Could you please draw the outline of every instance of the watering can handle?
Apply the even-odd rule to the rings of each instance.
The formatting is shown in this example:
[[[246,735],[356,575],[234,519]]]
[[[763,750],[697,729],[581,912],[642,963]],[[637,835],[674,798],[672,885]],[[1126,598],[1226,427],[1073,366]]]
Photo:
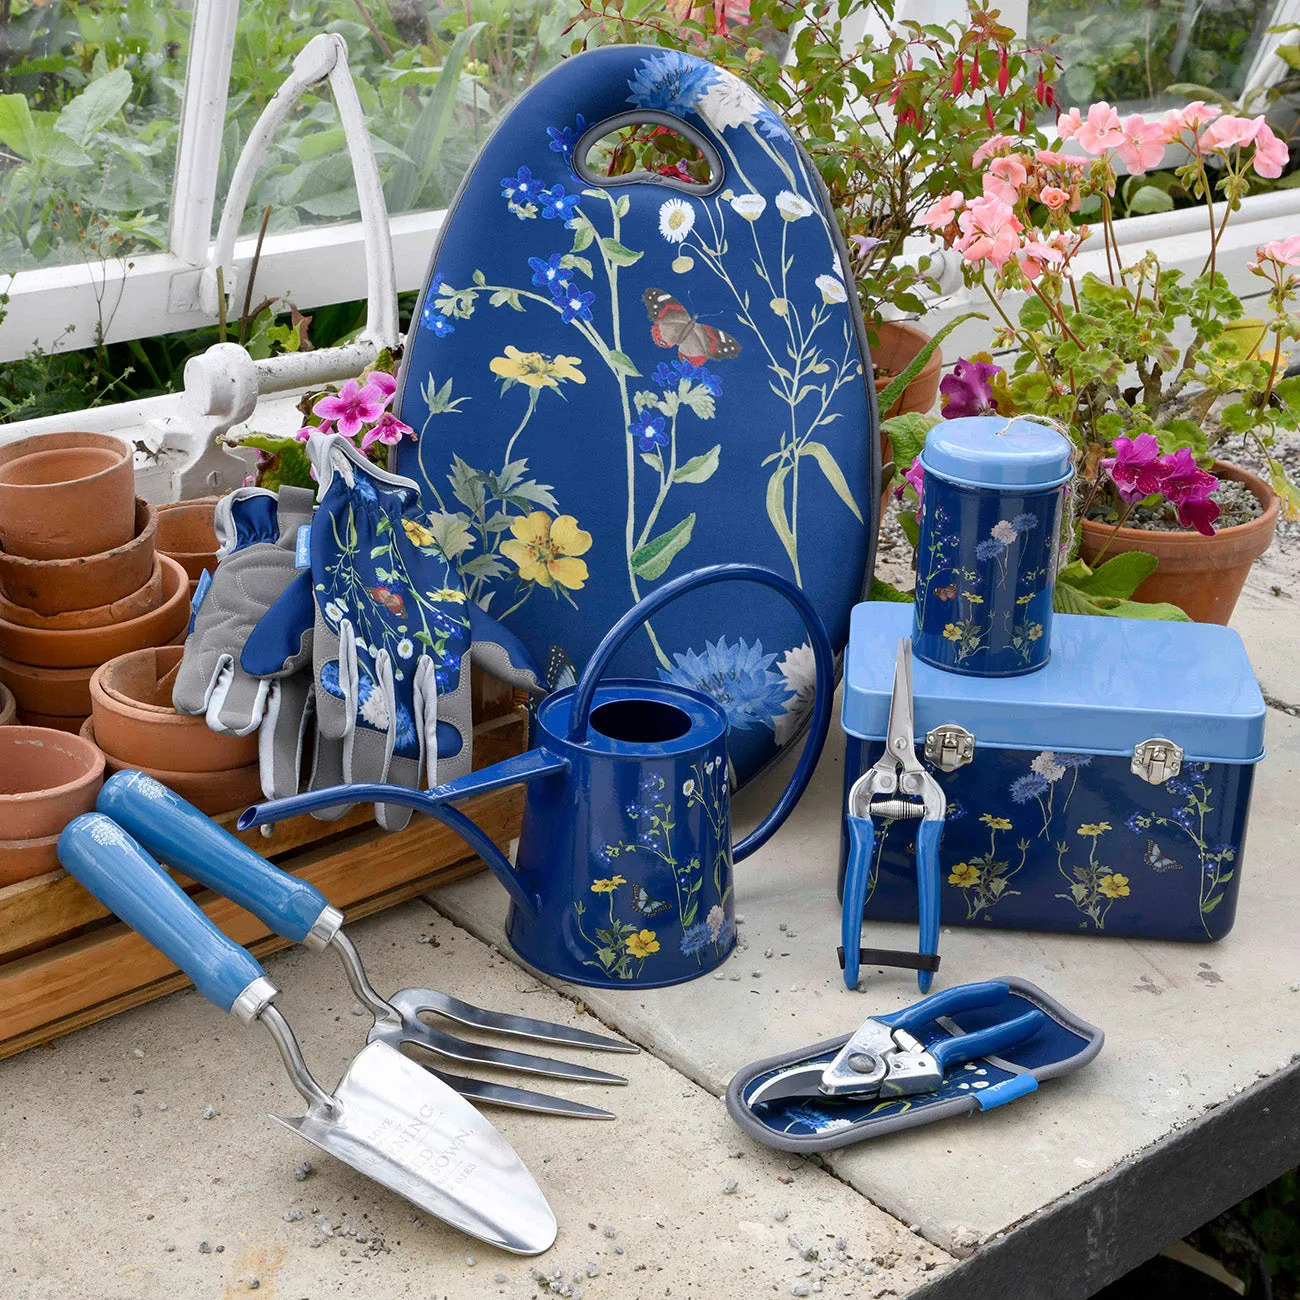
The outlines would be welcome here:
[[[567,740],[580,745],[587,741],[590,714],[596,688],[610,661],[630,636],[662,607],[683,593],[724,581],[751,581],[778,591],[800,613],[808,632],[816,667],[814,713],[796,771],[771,811],[754,831],[733,847],[732,858],[738,862],[761,847],[782,824],[808,785],[829,729],[834,681],[833,652],[823,622],[806,594],[789,580],[764,566],[736,563],[725,563],[704,567],[670,581],[640,601],[609,630],[595,649],[574,689]]]

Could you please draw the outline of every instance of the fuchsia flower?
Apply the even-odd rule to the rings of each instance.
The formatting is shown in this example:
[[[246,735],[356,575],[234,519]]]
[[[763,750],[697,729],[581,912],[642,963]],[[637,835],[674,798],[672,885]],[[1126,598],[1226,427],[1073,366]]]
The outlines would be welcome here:
[[[990,382],[1003,368],[991,363],[962,359],[956,363],[951,373],[943,378],[940,385],[943,417],[947,419],[997,414],[997,404]]]
[[[996,198],[986,196],[971,202],[959,216],[958,223],[962,233],[957,245],[967,263],[975,264],[989,259],[999,270],[1020,246],[1018,236],[1023,227],[1008,204]]]
[[[1075,137],[1082,148],[1091,155],[1098,156],[1112,149],[1116,149],[1126,141],[1119,114],[1109,104],[1102,101],[1090,106],[1085,120],[1075,133]]]
[[[964,196],[958,191],[954,191],[939,200],[919,217],[919,223],[935,231],[942,230],[950,224],[958,212],[964,207],[965,201]]]
[[[1162,162],[1165,147],[1164,134],[1159,124],[1147,122],[1141,114],[1135,113],[1123,119],[1122,126],[1123,142],[1118,145],[1117,153],[1131,174],[1140,175]]]
[[[893,489],[896,499],[902,500],[905,492],[905,484],[910,484],[915,491],[919,502],[923,495],[924,481],[924,469],[918,457],[904,474],[901,482]]]
[[[326,395],[316,402],[312,409],[314,414],[337,425],[339,432],[354,439],[364,424],[372,424],[380,419],[389,399],[379,385],[369,381],[364,387],[359,386],[356,380],[348,380],[341,388],[337,395]]]
[[[1124,502],[1134,503],[1162,490],[1166,470],[1159,453],[1158,441],[1153,434],[1144,433],[1133,439],[1123,436],[1115,438],[1113,444],[1115,456],[1101,460],[1098,466],[1112,478]]]
[[[390,411],[385,411],[374,426],[363,435],[361,445],[363,451],[367,450],[377,441],[386,445],[395,445],[407,436],[414,437],[414,430],[408,425],[401,421]]]
[[[972,159],[972,165],[978,167],[986,160],[995,156],[1017,142],[1015,137],[1005,134],[994,134],[987,139],[975,152]]]

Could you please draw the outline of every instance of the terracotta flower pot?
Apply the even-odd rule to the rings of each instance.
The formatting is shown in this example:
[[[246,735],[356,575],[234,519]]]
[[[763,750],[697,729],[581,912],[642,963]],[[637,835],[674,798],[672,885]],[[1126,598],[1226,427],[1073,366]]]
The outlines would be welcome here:
[[[15,698],[12,693],[7,687],[0,685],[0,727],[13,725],[17,717],[17,707]]]
[[[17,716],[18,724],[24,726],[37,727],[77,734],[86,720],[86,716],[76,715],[64,717],[39,713],[20,709]]]
[[[161,555],[163,601],[157,608],[122,622],[96,627],[53,629],[25,627],[0,618],[0,655],[20,663],[56,668],[95,667],[116,656],[146,647],[165,644],[186,628],[189,615],[189,593],[187,576],[179,563]]]
[[[15,726],[0,729],[0,823],[7,839],[24,840],[58,834],[74,817],[92,809],[104,775],[105,762],[102,753],[91,743],[61,731]]]
[[[877,394],[883,393],[894,376],[900,375],[930,341],[930,336],[913,324],[897,321],[884,321],[879,328],[879,343],[872,351],[872,362],[878,373],[874,381]],[[882,419],[904,413],[929,411],[937,399],[942,371],[942,348],[936,348],[924,367],[905,389],[890,410],[879,412]]]
[[[106,752],[105,759],[108,771],[137,770],[147,773],[207,814],[212,816],[242,808],[259,801],[262,797],[258,764],[224,770],[197,772],[172,771],[141,764],[123,762]],[[96,744],[94,718],[88,718],[81,729],[81,737]]]
[[[0,840],[0,888],[34,878],[61,869],[57,853],[58,834],[44,837],[16,840]]]
[[[50,615],[44,615],[12,601],[0,594],[0,620],[28,628],[55,631],[103,627],[124,622],[158,608],[163,602],[162,564],[156,559],[149,578],[142,587],[119,600],[90,609],[69,611]]]
[[[1158,531],[1124,527],[1118,529],[1094,520],[1083,520],[1079,555],[1090,565],[1104,547],[1103,560],[1121,552],[1144,551],[1156,557],[1159,568],[1136,589],[1134,599],[1146,603],[1169,602],[1183,609],[1195,622],[1228,624],[1252,563],[1271,545],[1279,514],[1279,502],[1268,483],[1257,475],[1226,462],[1216,461],[1212,470],[1218,477],[1244,483],[1263,506],[1262,514],[1247,523],[1221,529],[1210,538],[1193,531]]]
[[[92,555],[64,559],[36,560],[0,552],[0,591],[11,601],[46,616],[73,611],[98,608],[130,596],[148,582],[155,566],[156,508],[136,498],[134,520],[135,536],[124,545]]]
[[[37,559],[53,559],[92,555],[127,544],[133,536],[134,473],[132,452],[124,442],[107,434],[75,433],[37,435],[0,447],[0,545],[8,554]]]
[[[209,730],[204,718],[178,714],[170,705],[172,673],[181,660],[183,647],[139,651],[119,657],[103,665],[91,680],[92,717],[97,745],[119,766],[159,769],[176,773],[214,773],[258,764],[258,736],[232,737]]]
[[[214,515],[217,498],[213,496],[161,505],[158,509],[157,549],[181,563],[191,581],[196,581],[204,571],[214,571],[217,563],[216,553],[218,544],[214,526]]]

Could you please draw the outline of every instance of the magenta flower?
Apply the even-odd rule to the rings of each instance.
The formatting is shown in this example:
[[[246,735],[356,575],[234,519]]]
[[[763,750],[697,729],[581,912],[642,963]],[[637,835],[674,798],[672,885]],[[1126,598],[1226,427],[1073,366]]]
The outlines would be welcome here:
[[[997,414],[997,406],[990,382],[995,375],[1002,373],[1002,368],[990,363],[960,359],[949,374],[941,380],[942,413],[945,419]]]
[[[361,446],[362,451],[368,450],[376,441],[386,445],[395,445],[407,436],[414,436],[414,430],[408,425],[401,421],[389,411],[385,411],[376,424],[363,435]]]
[[[894,489],[894,495],[898,500],[902,500],[905,492],[905,484],[910,484],[915,491],[919,502],[923,495],[924,481],[924,469],[918,457],[902,476],[902,481]]]
[[[1218,480],[1215,475],[1199,467],[1190,448],[1182,447],[1162,458],[1165,472],[1161,490],[1168,501],[1176,507],[1180,523],[1207,536],[1214,535],[1214,523],[1220,512],[1220,506],[1209,497],[1218,486]]]
[[[348,380],[336,395],[326,395],[316,402],[312,409],[315,415],[336,424],[339,432],[354,439],[364,424],[371,424],[379,420],[384,412],[388,399],[379,385],[369,382],[363,387],[359,386],[356,380]]]
[[[307,442],[313,433],[327,435],[333,431],[333,420],[324,420],[318,425],[305,425],[296,432],[295,437],[299,442]]]
[[[1112,478],[1124,502],[1134,503],[1163,490],[1168,466],[1160,455],[1157,440],[1153,434],[1144,433],[1133,439],[1123,436],[1115,438],[1113,445],[1115,456],[1101,460],[1098,466]]]
[[[374,370],[366,378],[367,384],[377,386],[387,399],[391,399],[396,390],[397,384],[396,377],[384,371]]]

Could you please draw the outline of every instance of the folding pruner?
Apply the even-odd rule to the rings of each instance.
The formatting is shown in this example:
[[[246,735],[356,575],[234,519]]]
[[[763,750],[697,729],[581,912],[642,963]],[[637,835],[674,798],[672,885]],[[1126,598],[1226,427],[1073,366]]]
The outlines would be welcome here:
[[[958,1033],[927,1047],[913,1035],[938,1018],[998,1004],[1008,998],[1008,985],[995,980],[946,989],[896,1013],[868,1019],[839,1050],[828,1066],[811,1062],[784,1069],[762,1083],[747,1099],[749,1105],[802,1097],[821,1098],[876,1096],[887,1099],[938,1091],[949,1069],[1020,1045],[1053,1022],[1037,1008],[969,1033]],[[1016,1088],[1020,1093],[1034,1086],[1032,1075]]]
[[[917,758],[913,743],[912,654],[910,639],[899,641],[884,753],[852,786],[847,798],[847,819],[850,844],[843,889],[842,956],[846,987],[857,988],[861,959],[874,959],[888,964],[916,965],[920,992],[928,992],[938,964],[940,874],[939,849],[946,812],[946,800],[941,788]],[[888,819],[922,819],[915,836],[920,930],[919,955],[915,960],[898,953],[860,949],[861,929],[874,843],[873,816]]]

